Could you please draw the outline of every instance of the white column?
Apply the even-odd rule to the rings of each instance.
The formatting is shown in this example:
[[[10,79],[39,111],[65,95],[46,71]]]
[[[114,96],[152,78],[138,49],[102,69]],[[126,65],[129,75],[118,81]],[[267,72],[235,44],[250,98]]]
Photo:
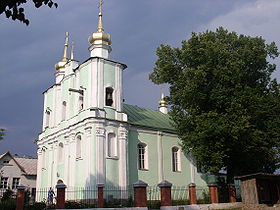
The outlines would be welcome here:
[[[65,141],[64,155],[65,153],[64,161],[65,159],[64,164],[64,174],[63,179],[64,177],[64,182],[66,185],[67,187],[69,184],[69,174],[68,176],[69,172],[69,146],[70,148],[69,136],[65,136],[64,139],[65,139],[64,143]]]
[[[127,182],[127,178],[128,174],[127,165],[128,164],[127,159],[127,153],[128,155],[127,148],[127,136],[128,132],[126,128],[122,124],[120,128],[119,126],[118,136],[119,154],[119,186],[124,190],[121,192],[125,193],[120,196],[123,198],[127,198],[128,194],[123,192],[126,192]]]
[[[55,116],[54,125],[56,126],[60,123],[62,116],[61,114],[62,108],[61,91],[61,86],[57,86],[55,89],[55,94],[54,109],[53,108]]]
[[[53,175],[52,171],[53,173],[53,161],[54,163],[53,156],[53,152],[54,152],[53,148],[53,144],[50,144],[49,147],[48,151],[47,149],[48,153],[48,163],[50,164],[46,165],[48,177],[47,185],[49,186],[53,186],[53,178],[52,173]]]
[[[120,112],[121,110],[122,112],[122,69],[120,65],[116,65],[115,68],[115,103],[114,101],[116,110]]]
[[[85,130],[85,139],[82,139],[83,148],[85,149],[85,156],[84,156],[86,160],[86,186],[90,187],[92,183],[91,176],[93,175],[92,170],[91,155],[93,154],[92,151],[92,127],[86,127]]]
[[[97,107],[98,105],[97,101],[98,93],[98,79],[97,81],[98,73],[98,62],[94,61],[96,62],[92,62],[90,67],[91,75],[91,79],[90,88],[89,88],[91,93],[90,96],[90,107]]]
[[[36,189],[37,191],[40,190],[41,186],[42,188],[41,184],[42,170],[42,149],[40,148],[38,148],[37,153],[38,158],[37,163],[37,172],[36,185]],[[39,193],[36,193],[36,201],[39,201]]]
[[[96,175],[97,181],[96,179],[96,184],[105,184],[105,145],[105,132],[104,125],[102,124],[97,124],[96,131]]]
[[[98,70],[97,68],[98,74],[98,89],[97,87],[98,91],[98,98],[97,96],[98,104],[98,108],[104,108],[104,90],[105,92],[104,87],[104,61],[100,59],[98,61]]]
[[[160,183],[164,180],[163,167],[163,159],[162,142],[162,132],[158,131],[157,134],[157,145],[158,161],[158,183]]]
[[[193,160],[191,160],[190,163],[190,171],[191,175],[190,173],[191,177],[191,183],[195,183],[195,174],[196,168],[193,163]]]
[[[52,186],[55,187],[57,179],[57,173],[58,157],[58,142],[54,142],[53,147],[53,165],[52,178],[53,176],[52,181]]]
[[[71,134],[69,138],[70,138],[69,145],[69,176],[69,185],[70,187],[74,187],[75,185],[75,177],[76,169],[75,171],[76,161],[76,149],[75,138],[75,134]]]

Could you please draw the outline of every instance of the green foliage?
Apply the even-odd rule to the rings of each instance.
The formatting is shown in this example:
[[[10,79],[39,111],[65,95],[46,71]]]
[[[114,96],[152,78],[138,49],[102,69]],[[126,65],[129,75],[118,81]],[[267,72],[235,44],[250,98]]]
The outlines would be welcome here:
[[[12,18],[12,20],[18,20],[26,24],[27,25],[29,24],[29,20],[25,17],[24,10],[23,6],[22,8],[21,6],[27,3],[27,0],[1,0],[0,3],[0,15],[4,13],[5,13],[6,17],[8,18]],[[57,8],[58,5],[51,0],[32,0],[32,3],[33,1],[35,7],[38,8],[42,6],[42,5],[46,5],[51,8],[53,7],[53,6]]]
[[[279,116],[280,108],[279,84],[270,77],[276,66],[268,62],[267,58],[275,58],[279,55],[275,43],[268,44],[260,37],[253,37],[242,35],[238,35],[234,32],[230,32],[220,27],[216,32],[208,31],[199,34],[193,33],[191,38],[187,41],[182,41],[182,48],[173,48],[167,45],[161,45],[157,50],[157,60],[153,71],[150,75],[150,79],[157,84],[166,83],[170,84],[170,93],[169,102],[171,106],[170,114],[183,145],[183,149],[196,158],[197,162],[210,172],[216,172],[222,169],[226,169],[231,182],[233,175],[238,175],[256,172],[272,172],[276,169],[279,162],[279,150],[280,120]]]
[[[14,199],[10,199],[8,200],[2,201],[1,199],[0,204],[0,210],[15,210],[16,208],[16,200]]]
[[[2,199],[1,197],[1,201],[6,201],[12,199],[13,193],[15,192],[11,191],[13,190],[7,189],[6,190],[3,194]]]
[[[2,140],[4,135],[5,135],[4,131],[6,131],[4,129],[0,128],[0,140]]]

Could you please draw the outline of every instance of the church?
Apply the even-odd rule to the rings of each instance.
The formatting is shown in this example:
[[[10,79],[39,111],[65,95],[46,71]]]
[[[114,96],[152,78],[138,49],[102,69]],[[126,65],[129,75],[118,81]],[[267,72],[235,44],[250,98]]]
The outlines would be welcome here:
[[[128,66],[124,64],[110,59],[111,45],[111,36],[104,31],[102,19],[102,9],[100,5],[97,31],[91,34],[88,39],[89,43],[89,58],[80,64],[73,58],[73,47],[69,54],[69,33],[66,34],[63,57],[55,66],[55,83],[43,93],[44,97],[43,120],[42,130],[37,141],[38,151],[37,182],[37,189],[53,187],[58,183],[63,183],[68,187],[94,187],[99,184],[107,186],[117,186],[124,189],[139,180],[146,182],[150,187],[156,185],[164,180],[168,180],[175,186],[186,186],[191,183],[201,186],[206,186],[207,176],[198,169],[192,157],[182,151],[179,140],[168,114],[167,104],[162,94],[159,103],[159,110],[146,109],[124,103],[123,96],[123,74]]]

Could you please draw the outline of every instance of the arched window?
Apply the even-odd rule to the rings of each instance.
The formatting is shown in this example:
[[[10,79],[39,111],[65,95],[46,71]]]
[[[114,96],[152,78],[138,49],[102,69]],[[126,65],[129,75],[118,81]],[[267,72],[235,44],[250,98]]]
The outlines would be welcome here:
[[[63,162],[64,154],[64,150],[63,143],[59,143],[58,150],[58,161],[59,163]]]
[[[78,159],[82,157],[82,141],[81,143],[82,140],[81,135],[78,135],[76,138],[76,158]]]
[[[41,149],[42,154],[41,159],[41,168],[44,169],[45,168],[46,156],[46,149],[44,148]]]
[[[50,123],[50,111],[47,110],[45,113],[45,128],[48,128]]]
[[[106,94],[105,105],[108,106],[112,106],[113,104],[113,90],[114,92],[113,88],[109,87],[107,87],[106,90]]]
[[[79,110],[79,111],[83,109],[84,103],[84,98],[82,93],[81,95],[80,93],[78,102]]]
[[[108,157],[116,157],[117,155],[117,144],[116,135],[113,133],[109,133],[107,139],[107,153]]]
[[[137,147],[138,147],[138,167],[141,171],[142,170],[148,169],[148,156],[147,145],[143,143],[139,143]]]
[[[66,101],[63,101],[62,106],[62,120],[63,122],[66,118],[66,111],[67,105]]]
[[[172,170],[173,172],[177,172],[181,170],[180,165],[180,157],[179,148],[177,147],[173,147],[172,150]]]

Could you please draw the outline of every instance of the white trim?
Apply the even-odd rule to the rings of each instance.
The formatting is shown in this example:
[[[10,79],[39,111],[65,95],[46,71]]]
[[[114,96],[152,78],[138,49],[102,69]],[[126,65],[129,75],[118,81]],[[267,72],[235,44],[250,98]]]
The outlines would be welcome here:
[[[158,161],[158,183],[161,183],[164,179],[163,163],[163,159],[162,142],[162,132],[158,132],[157,135],[157,145]]]

